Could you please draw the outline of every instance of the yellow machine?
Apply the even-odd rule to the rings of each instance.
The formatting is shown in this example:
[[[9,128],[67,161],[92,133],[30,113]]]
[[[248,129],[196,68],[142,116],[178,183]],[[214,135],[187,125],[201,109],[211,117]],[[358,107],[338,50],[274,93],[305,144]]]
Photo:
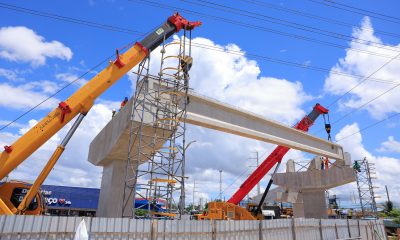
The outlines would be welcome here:
[[[202,214],[197,214],[196,217],[199,220],[229,220],[227,219],[236,220],[254,220],[258,219],[257,216],[253,216],[251,213],[253,207],[257,207],[257,205],[253,205],[249,204],[247,208],[244,208],[232,203],[226,202],[209,202],[208,205],[208,213]]]
[[[11,145],[4,147],[4,151],[0,153],[0,179],[3,179],[56,133],[75,117],[78,116],[73,125],[61,143],[57,148],[35,181],[31,186],[23,183],[15,182],[0,183],[0,214],[41,214],[43,204],[39,192],[40,187],[62,154],[68,142],[86,115],[93,105],[95,100],[106,90],[129,71],[147,57],[149,53],[162,43],[163,41],[182,29],[191,31],[194,27],[200,26],[201,22],[190,22],[175,12],[165,23],[145,37],[142,41],[138,42],[122,54],[117,51],[115,60],[111,61],[109,65],[73,94],[67,100],[60,102],[58,106],[26,133]],[[38,206],[33,211],[31,207],[36,202]],[[182,58],[182,63],[186,60]],[[12,198],[18,195],[18,198]]]

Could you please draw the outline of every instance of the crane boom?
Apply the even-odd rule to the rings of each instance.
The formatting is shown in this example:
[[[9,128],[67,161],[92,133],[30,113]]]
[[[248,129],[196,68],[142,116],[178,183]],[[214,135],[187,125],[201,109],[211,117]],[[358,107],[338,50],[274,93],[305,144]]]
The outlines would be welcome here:
[[[146,58],[150,52],[160,45],[163,41],[182,29],[189,30],[201,25],[201,22],[190,22],[177,13],[173,14],[166,22],[146,36],[142,41],[136,43],[124,53],[120,55],[117,49],[116,58],[114,61],[110,61],[109,65],[64,101],[59,103],[59,105],[27,132],[18,139],[10,146],[4,146],[4,151],[0,153],[0,180],[5,177],[75,117],[79,115],[76,121],[61,144],[57,148],[41,173],[26,195],[18,208],[19,212],[24,210],[31,201],[45,179],[64,150],[65,146],[79,125],[83,118],[88,112],[93,105],[95,100],[105,91],[140,62]],[[11,214],[16,212],[15,208],[10,211],[9,200],[6,205],[0,197],[0,213]]]
[[[283,146],[278,146],[257,168],[243,183],[240,187],[231,198],[226,202],[238,205],[242,199],[253,189],[255,185],[261,181],[261,180],[269,171],[275,164],[281,161],[284,156],[290,149],[290,148]],[[301,130],[306,132],[310,129],[308,128],[313,125],[314,121],[318,118],[320,114],[327,114],[329,110],[325,108],[319,104],[316,104],[310,114],[307,115],[293,127],[296,129]]]

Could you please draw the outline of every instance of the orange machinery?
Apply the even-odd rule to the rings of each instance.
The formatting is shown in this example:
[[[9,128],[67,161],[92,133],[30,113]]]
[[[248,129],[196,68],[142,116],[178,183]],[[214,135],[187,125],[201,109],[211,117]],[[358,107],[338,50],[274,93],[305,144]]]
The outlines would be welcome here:
[[[189,31],[202,24],[199,22],[190,22],[177,13],[173,14],[166,22],[146,36],[142,41],[136,43],[121,55],[117,50],[116,58],[104,69],[64,101],[59,103],[57,107],[11,145],[4,147],[4,151],[0,153],[0,179],[4,179],[18,166],[69,122],[77,116],[76,120],[69,131],[46,164],[42,171],[31,186],[30,185],[17,182],[5,182],[0,185],[0,214],[40,214],[40,210],[30,210],[30,206],[36,201],[40,209],[42,202],[39,192],[40,187],[62,154],[68,142],[98,97],[131,69],[145,59],[146,59],[150,52],[160,45],[163,41],[182,29]],[[18,199],[14,198],[18,195]]]

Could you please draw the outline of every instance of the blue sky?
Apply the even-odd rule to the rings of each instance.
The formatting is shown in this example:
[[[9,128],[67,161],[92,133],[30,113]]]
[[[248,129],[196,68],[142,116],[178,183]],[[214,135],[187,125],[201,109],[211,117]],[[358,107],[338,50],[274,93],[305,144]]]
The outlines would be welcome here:
[[[131,30],[129,34],[82,25],[10,10],[0,4],[0,88],[2,92],[0,98],[0,124],[14,119],[70,81],[114,53],[115,49],[132,42],[164,21],[177,8],[187,19],[203,21],[203,25],[192,33],[199,43],[242,51],[249,54],[242,56],[196,49],[192,79],[194,90],[285,123],[293,124],[309,111],[316,102],[327,106],[362,80],[356,78],[336,75],[332,71],[366,76],[378,69],[399,51],[400,36],[399,1],[366,1],[360,6],[358,1],[336,1],[341,3],[393,17],[371,14],[358,14],[312,1],[222,1],[214,2],[189,0],[161,2],[155,6],[151,1],[92,1],[58,1],[56,5],[51,1],[1,1],[8,4],[67,17],[84,20]],[[187,136],[200,142],[190,154],[189,176],[201,180],[201,175],[210,177],[217,182],[218,172],[213,170],[222,169],[226,171],[225,187],[229,186],[250,163],[243,162],[255,151],[263,152],[273,146],[192,127]],[[392,182],[397,179],[394,169],[400,167],[399,118],[395,117],[361,133],[340,142],[356,158],[367,156],[378,163],[378,180],[380,185],[388,184],[393,187],[394,196],[400,196],[400,186]],[[330,107],[331,123],[395,85],[377,81],[398,81],[400,60],[396,59],[374,75],[376,81],[366,81]],[[353,133],[370,124],[400,111],[400,92],[396,89],[333,125],[333,138],[339,133],[339,139]],[[98,187],[101,170],[86,163],[87,150],[82,149],[79,154],[67,151],[60,161],[58,169],[49,178],[48,183]],[[91,129],[82,134],[86,146],[109,119],[111,109],[118,106],[120,100],[132,94],[132,83],[126,75],[101,96],[83,127]],[[81,85],[73,84],[42,107],[21,118],[14,127],[8,127],[0,132],[0,144],[10,144],[32,119],[39,120],[50,111],[52,104],[66,98]],[[39,171],[34,162],[38,159],[43,163],[57,142],[55,138],[18,169],[15,177],[33,180],[29,171]],[[218,187],[209,191],[200,188],[200,196],[210,199],[217,195]],[[227,156],[244,165],[235,170],[223,158]],[[277,59],[297,63],[304,67],[299,67],[273,62]],[[322,128],[324,122],[320,118],[311,131],[315,133]],[[88,81],[105,64],[83,78]],[[208,69],[209,77],[215,79],[206,79],[198,73]],[[302,153],[293,153],[292,157],[299,158],[309,156]],[[323,68],[329,71],[314,71],[309,68]],[[242,176],[231,188],[239,187]],[[324,131],[318,131],[317,135],[326,138]],[[274,61],[267,61],[253,55],[265,57]],[[344,5],[333,5],[342,9]],[[379,41],[379,47],[372,46]],[[298,38],[312,39],[307,41]]]

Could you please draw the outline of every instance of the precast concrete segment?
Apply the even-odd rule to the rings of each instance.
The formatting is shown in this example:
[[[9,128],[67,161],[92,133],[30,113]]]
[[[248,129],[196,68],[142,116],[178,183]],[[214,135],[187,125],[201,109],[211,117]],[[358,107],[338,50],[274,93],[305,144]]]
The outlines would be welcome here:
[[[343,160],[344,156],[342,146],[311,135],[305,132],[292,128],[288,126],[265,118],[259,115],[250,112],[218,101],[207,97],[202,96],[192,91],[189,94],[189,104],[187,108],[187,116],[186,121],[187,123],[212,129],[229,133],[245,137],[279,145],[327,157],[331,159]]]
[[[354,170],[350,167],[345,166],[340,168],[336,167],[333,167],[327,170],[316,170],[310,171],[298,172],[276,173],[273,178],[274,184],[287,188],[292,189],[298,190],[303,189],[328,189],[340,186],[345,184],[350,183],[355,181],[355,177]]]
[[[237,135],[249,138],[276,144],[303,151],[327,157],[331,159],[344,160],[343,151],[341,146],[290,127],[255,114],[217,101],[197,94],[192,91],[189,94],[189,104],[187,108],[187,115],[186,122],[190,124],[204,127]],[[95,165],[105,166],[110,160],[126,160],[127,154],[130,126],[129,122],[133,100],[131,99],[128,103],[106,126],[95,138],[90,145],[89,156],[89,161]],[[142,131],[144,138],[152,136],[154,130],[151,124],[145,125]],[[158,134],[166,137],[173,132],[168,130],[164,130]],[[161,147],[163,143],[159,142],[157,147]],[[134,123],[140,120],[135,118]],[[132,145],[134,152],[135,144]]]

